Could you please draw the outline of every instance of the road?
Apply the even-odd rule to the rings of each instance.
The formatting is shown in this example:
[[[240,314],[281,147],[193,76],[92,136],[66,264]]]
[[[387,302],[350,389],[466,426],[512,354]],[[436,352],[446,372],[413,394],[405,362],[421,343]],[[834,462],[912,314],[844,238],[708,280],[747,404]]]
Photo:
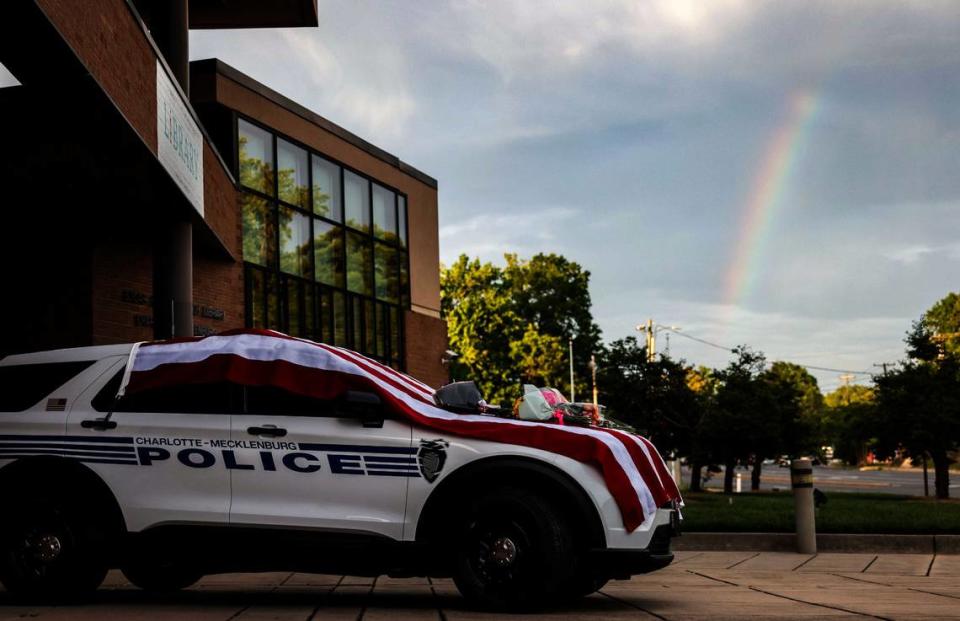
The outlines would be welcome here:
[[[856,492],[889,493],[916,496],[923,496],[924,492],[922,471],[918,469],[890,469],[875,471],[861,471],[854,469],[814,466],[814,486],[824,490]],[[770,490],[776,488],[781,490],[790,489],[789,469],[771,465],[764,465],[761,480],[761,489]],[[723,473],[712,473],[710,480],[705,485],[709,488],[723,488]],[[736,472],[741,475],[742,490],[748,491],[750,486],[750,469],[738,468]],[[933,495],[933,474],[932,469],[929,474],[929,482],[930,494]],[[960,476],[956,483],[951,485],[952,490],[960,488]],[[684,479],[689,482],[689,470],[684,469]]]
[[[845,554],[804,555],[785,553],[728,552],[679,552],[674,564],[662,571],[608,584],[601,592],[570,605],[520,617],[526,621],[552,621],[558,619],[704,620],[741,619],[956,619],[960,614],[960,556]],[[211,575],[189,590],[166,596],[149,595],[132,587],[115,571],[93,601],[84,605],[34,606],[15,604],[0,590],[0,619],[78,620],[125,619],[183,619],[216,621],[289,620],[311,621],[316,619],[478,621],[505,616],[469,609],[448,580],[369,578],[281,573]]]

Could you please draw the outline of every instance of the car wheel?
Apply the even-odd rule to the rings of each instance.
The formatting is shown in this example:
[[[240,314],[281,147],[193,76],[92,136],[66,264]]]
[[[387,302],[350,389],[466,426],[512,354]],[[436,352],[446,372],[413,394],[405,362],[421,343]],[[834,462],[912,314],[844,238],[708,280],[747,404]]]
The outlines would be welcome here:
[[[203,573],[199,571],[185,567],[175,562],[157,562],[152,564],[140,563],[127,565],[122,568],[123,575],[134,585],[143,590],[154,592],[171,592],[186,588],[194,584],[203,577]]]
[[[454,581],[465,598],[480,607],[500,609],[527,609],[541,606],[552,599],[570,579],[575,569],[574,539],[568,522],[549,501],[527,490],[505,488],[488,493],[467,507],[454,530]]]
[[[57,600],[78,598],[93,593],[100,585],[107,574],[107,565],[103,557],[106,541],[105,530],[98,522],[96,514],[81,508],[80,503],[72,503],[68,500],[24,495],[19,506],[4,516],[0,534],[0,582],[14,595],[30,598]]]
[[[609,578],[590,575],[577,575],[568,583],[568,587],[565,590],[565,596],[568,601],[576,600],[596,592],[603,588],[609,582]]]

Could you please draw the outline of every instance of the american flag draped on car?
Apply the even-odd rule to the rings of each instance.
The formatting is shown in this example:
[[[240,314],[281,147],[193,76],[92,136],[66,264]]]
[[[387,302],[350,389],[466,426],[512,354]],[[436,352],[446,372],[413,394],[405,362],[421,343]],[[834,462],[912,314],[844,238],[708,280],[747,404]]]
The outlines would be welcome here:
[[[133,347],[119,394],[185,383],[231,382],[244,385],[271,386],[316,399],[335,399],[348,390],[370,390],[416,425],[462,437],[526,446],[563,455],[598,468],[620,510],[626,528],[630,533],[653,516],[657,508],[673,500],[680,500],[680,493],[655,447],[647,439],[618,430],[532,422],[481,415],[456,414],[436,406],[431,388],[422,382],[350,350],[296,338],[268,330],[236,330],[213,336],[140,343]]]

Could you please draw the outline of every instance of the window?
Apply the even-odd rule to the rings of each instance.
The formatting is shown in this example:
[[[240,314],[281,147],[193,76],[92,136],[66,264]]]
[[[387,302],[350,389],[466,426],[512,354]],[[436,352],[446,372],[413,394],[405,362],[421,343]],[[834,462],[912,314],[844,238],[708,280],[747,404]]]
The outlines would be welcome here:
[[[402,312],[408,306],[407,197],[298,144],[244,119],[238,119],[239,176],[243,189],[241,202],[247,326],[270,328],[311,339],[349,347],[401,369],[403,353]]]
[[[307,155],[306,151],[282,139],[278,139],[277,143],[278,155],[278,163],[277,172],[279,199],[285,202],[309,210],[309,203]]]
[[[318,156],[311,156],[313,185],[312,192],[312,199],[313,211],[317,216],[321,216],[338,223],[342,221],[340,194],[340,177],[341,171],[340,167]]]
[[[242,395],[239,385],[225,382],[175,385],[128,394],[118,400],[116,396],[124,371],[122,367],[104,386],[91,401],[94,409],[100,412],[223,414],[239,411]]]
[[[375,236],[381,239],[390,240],[395,240],[397,233],[396,204],[396,197],[394,193],[376,184],[373,184],[373,209],[374,231]]]
[[[264,130],[240,119],[239,124],[239,154],[240,180],[242,185],[269,195],[273,195],[273,145],[272,136]]]
[[[280,270],[289,274],[306,277],[312,277],[312,259],[310,251],[310,224],[309,217],[297,211],[281,206],[279,210],[280,220]]]
[[[369,231],[370,222],[369,203],[369,181],[349,171],[344,171],[345,222],[348,226],[365,232]]]
[[[298,416],[336,416],[336,409],[331,402],[300,395],[272,386],[245,386],[245,406],[244,410],[246,414],[263,415]]]
[[[37,404],[82,371],[92,365],[93,361],[68,362],[0,366],[0,412],[17,412],[26,410]]]

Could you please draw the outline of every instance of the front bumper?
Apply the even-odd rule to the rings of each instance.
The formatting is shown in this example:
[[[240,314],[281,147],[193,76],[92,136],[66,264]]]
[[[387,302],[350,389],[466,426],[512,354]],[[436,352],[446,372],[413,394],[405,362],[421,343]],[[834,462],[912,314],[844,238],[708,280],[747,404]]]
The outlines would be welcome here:
[[[628,579],[634,575],[648,573],[668,566],[675,559],[670,546],[672,537],[680,536],[680,526],[679,511],[672,510],[669,524],[662,524],[655,528],[647,548],[639,550],[623,549],[595,549],[590,551],[589,562],[594,573],[613,579]]]

